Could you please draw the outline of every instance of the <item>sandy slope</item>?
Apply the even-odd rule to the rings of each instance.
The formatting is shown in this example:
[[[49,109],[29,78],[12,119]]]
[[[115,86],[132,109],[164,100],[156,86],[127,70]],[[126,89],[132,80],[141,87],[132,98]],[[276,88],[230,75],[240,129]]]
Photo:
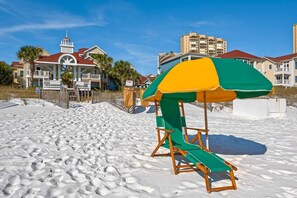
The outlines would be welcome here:
[[[45,109],[44,105],[33,105],[35,110],[27,113],[20,106],[7,112],[7,109],[0,110],[0,197],[156,197],[178,197],[209,196],[205,189],[204,180],[199,173],[184,173],[177,175],[173,174],[170,157],[149,157],[156,144],[155,122],[153,108],[144,109],[139,107],[138,114],[132,115],[121,111],[106,103],[92,105],[88,104],[79,105],[68,110],[54,109]],[[225,191],[211,194],[212,197],[297,197],[297,140],[296,136],[297,120],[297,109],[289,109],[288,117],[280,119],[272,119],[252,120],[236,117],[229,113],[223,112],[213,112],[209,114],[210,136],[210,148],[238,167],[236,174],[238,191]],[[188,126],[203,127],[203,113],[200,108],[190,105],[186,105],[186,110]],[[223,180],[227,175],[222,174],[213,177],[214,185],[227,184],[229,180]]]

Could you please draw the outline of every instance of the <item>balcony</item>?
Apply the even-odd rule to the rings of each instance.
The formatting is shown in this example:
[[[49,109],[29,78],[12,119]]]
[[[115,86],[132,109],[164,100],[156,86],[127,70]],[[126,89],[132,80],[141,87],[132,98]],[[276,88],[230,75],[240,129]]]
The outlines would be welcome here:
[[[89,82],[85,82],[80,81],[76,82],[75,83],[75,89],[80,90],[91,90],[91,84]]]
[[[82,80],[97,80],[97,81],[101,80],[101,78],[100,74],[92,74],[88,73],[86,74],[82,74]]]
[[[61,85],[61,81],[59,80],[44,80],[43,85],[43,89],[48,90],[60,90]]]
[[[39,70],[35,70],[33,77],[34,78],[49,78],[50,72],[48,71]],[[27,77],[30,77],[30,73],[31,73],[28,69],[27,73]]]
[[[275,80],[275,84],[278,85],[282,85],[286,86],[290,85],[290,80],[286,79],[282,80],[282,79],[278,80]]]
[[[285,69],[281,68],[276,68],[275,71],[275,75],[284,74],[290,75],[291,74],[291,70],[288,68]]]

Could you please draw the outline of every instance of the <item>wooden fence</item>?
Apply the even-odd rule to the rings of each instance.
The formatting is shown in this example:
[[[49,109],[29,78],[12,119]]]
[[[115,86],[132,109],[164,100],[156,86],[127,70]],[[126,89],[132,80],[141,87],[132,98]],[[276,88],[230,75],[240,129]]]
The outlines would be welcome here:
[[[109,91],[103,92],[99,92],[101,91],[95,92],[93,90],[92,95],[92,103],[95,104],[93,103],[107,102],[115,106],[120,109],[129,113],[135,113],[136,101],[136,93],[133,94],[133,105],[129,108],[125,107],[124,103],[123,94],[122,92],[107,92]]]
[[[67,88],[63,86],[60,91],[50,90],[41,90],[40,93],[40,98],[47,101],[55,104],[61,107],[61,108],[68,109],[69,107],[69,96],[67,90]]]

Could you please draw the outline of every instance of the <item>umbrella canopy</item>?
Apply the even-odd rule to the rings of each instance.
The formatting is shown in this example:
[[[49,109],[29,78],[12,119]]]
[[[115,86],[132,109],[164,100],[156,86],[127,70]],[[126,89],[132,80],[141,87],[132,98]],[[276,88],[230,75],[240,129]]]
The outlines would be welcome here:
[[[220,102],[231,101],[238,97],[239,99],[256,97],[269,94],[272,89],[272,85],[270,81],[250,65],[238,60],[218,58],[202,58],[196,60],[181,62],[169,70],[163,73],[157,78],[153,82],[145,91],[142,97],[146,101],[160,101],[162,97],[176,99],[186,102],[192,102],[196,100],[202,102]]]

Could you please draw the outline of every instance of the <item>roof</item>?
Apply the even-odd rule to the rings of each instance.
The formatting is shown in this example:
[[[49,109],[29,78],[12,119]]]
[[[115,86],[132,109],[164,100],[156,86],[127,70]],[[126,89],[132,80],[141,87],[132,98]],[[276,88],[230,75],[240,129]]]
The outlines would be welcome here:
[[[188,56],[199,57],[207,57],[210,55],[197,53],[191,52],[190,52],[183,54],[179,54],[172,56],[170,56],[170,57],[163,60],[160,60],[160,65],[162,65],[168,62],[178,59],[183,58]]]
[[[293,53],[295,54],[291,54],[277,57],[274,58],[275,62],[281,62],[279,61],[289,60],[294,58],[297,57],[297,53]]]
[[[156,77],[150,76],[153,74],[151,74],[147,76],[141,76],[140,79],[140,84],[144,84],[147,80],[148,81],[152,82]]]
[[[13,61],[11,65],[11,67],[18,68],[23,68],[23,64],[19,63],[21,62]]]
[[[40,62],[54,63],[58,63],[60,57],[65,54],[69,54],[75,57],[77,61],[78,66],[79,64],[86,65],[95,65],[93,61],[91,60],[85,59],[79,56],[79,52],[69,53],[65,53],[59,52],[61,53],[57,53],[49,56],[41,57],[38,59],[37,58],[37,62],[42,63]]]
[[[223,54],[218,55],[218,57],[223,58],[239,58],[254,59],[262,59],[259,57],[254,55],[238,50],[234,50]]]
[[[88,51],[88,48],[80,48],[78,51],[79,54],[83,54],[87,49]]]

